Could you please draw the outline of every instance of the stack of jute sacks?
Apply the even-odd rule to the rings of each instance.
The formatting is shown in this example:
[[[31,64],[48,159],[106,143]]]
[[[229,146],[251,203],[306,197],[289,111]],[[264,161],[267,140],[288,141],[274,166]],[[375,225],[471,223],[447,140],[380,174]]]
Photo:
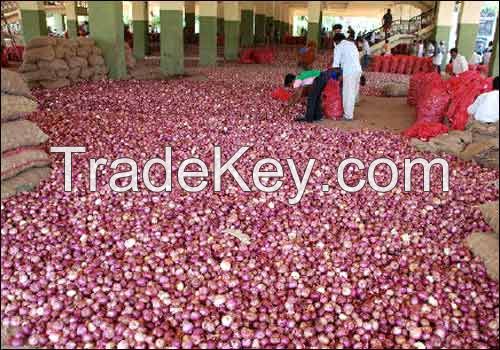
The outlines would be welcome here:
[[[499,123],[492,124],[490,123],[483,123],[476,121],[470,121],[467,125],[465,131],[454,131],[432,138],[427,142],[416,139],[411,139],[411,144],[420,151],[428,151],[434,153],[444,152],[455,156],[465,161],[472,161],[484,167],[495,169],[499,169]]]
[[[50,158],[41,145],[48,140],[48,136],[41,131],[34,123],[24,119],[26,115],[37,110],[37,103],[32,96],[28,87],[20,74],[2,68],[1,73],[1,199],[7,198],[19,192],[32,191],[43,180],[51,174],[50,163]]]
[[[488,274],[492,279],[499,280],[499,233],[499,201],[483,204],[479,208],[484,218],[494,232],[489,233],[479,233],[479,232],[471,234],[466,240],[466,244],[472,252],[474,256],[479,256],[485,265]]]
[[[23,55],[23,63],[19,69],[28,84],[30,88],[38,87],[49,88],[57,88],[64,87],[77,82],[85,80],[101,80],[107,77],[108,70],[105,64],[101,49],[95,45],[95,41],[91,38],[81,37],[74,39],[55,38],[46,36],[34,38],[27,43]]]

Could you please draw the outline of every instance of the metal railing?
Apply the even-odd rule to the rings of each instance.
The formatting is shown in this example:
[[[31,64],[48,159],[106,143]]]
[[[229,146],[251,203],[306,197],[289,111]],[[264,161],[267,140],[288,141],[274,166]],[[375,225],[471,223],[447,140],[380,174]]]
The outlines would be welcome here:
[[[393,21],[390,33],[391,37],[392,35],[405,34],[412,35],[432,25],[433,25],[436,13],[434,8],[423,13],[408,20],[399,20]],[[380,34],[384,33],[384,27],[382,26],[365,34],[362,37],[370,41],[372,35],[376,34]]]

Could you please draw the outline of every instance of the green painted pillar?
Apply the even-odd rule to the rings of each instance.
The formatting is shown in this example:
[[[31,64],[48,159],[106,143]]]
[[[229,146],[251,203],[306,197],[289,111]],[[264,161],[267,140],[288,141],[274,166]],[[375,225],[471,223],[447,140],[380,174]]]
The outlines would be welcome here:
[[[266,30],[266,19],[265,14],[256,14],[255,17],[255,42],[258,43],[263,43],[265,42]]]
[[[26,43],[35,37],[48,35],[48,31],[46,19],[46,14],[44,10],[44,6],[43,1],[18,1],[21,17],[21,21],[23,37],[24,42]]]
[[[496,32],[495,30],[494,46],[492,55],[490,60],[489,75],[494,77],[499,76],[499,31],[500,19],[498,18],[497,17]]]
[[[463,1],[458,30],[457,46],[459,53],[469,59],[474,51],[479,27],[480,13],[484,1]]]
[[[76,8],[76,2],[74,1],[65,1],[64,4],[65,8],[65,12],[67,20],[67,31],[68,35],[70,38],[74,38],[78,36],[78,26]]]
[[[437,4],[436,25],[434,33],[434,38],[438,44],[443,40],[448,52],[456,43],[450,44],[451,30],[454,20],[453,15],[455,6],[455,2],[451,1],[438,1]],[[442,64],[442,70],[444,70],[448,61],[446,58],[448,57],[446,52]]]
[[[89,1],[88,7],[90,35],[96,42],[97,46],[103,50],[104,59],[109,69],[109,77],[112,79],[121,79],[126,77],[127,73],[125,59],[124,40],[123,7],[121,2],[113,1]]]
[[[237,60],[239,56],[240,34],[240,10],[238,1],[224,1],[224,58],[227,60]]]
[[[217,17],[217,35],[223,35],[224,33],[224,18]]]
[[[321,6],[321,1],[308,1],[308,27],[307,42],[315,41],[319,46],[320,28]]]
[[[148,33],[149,29],[149,22],[148,5],[146,1],[132,1],[132,18],[133,40],[133,54],[136,59],[143,59],[149,52],[149,37]]]
[[[280,21],[277,19],[275,19],[273,24],[273,34],[274,42],[278,44],[280,43],[279,31],[280,25]]]
[[[269,38],[270,42],[273,42],[273,25],[274,21],[272,16],[268,16],[267,18],[266,16],[266,36],[268,32],[269,34]]]
[[[320,48],[322,47],[321,38],[321,34],[323,18],[323,13],[324,12],[320,11],[319,24],[318,40],[317,42],[318,46],[316,47]]]
[[[203,1],[199,3],[200,19],[200,32],[199,51],[200,59],[199,61],[201,66],[212,66],[216,65],[217,55],[217,1]]]
[[[241,38],[241,47],[252,47],[254,44],[254,14],[253,10],[249,9],[241,9],[241,22],[240,26]]]
[[[184,73],[184,53],[183,30],[183,17],[184,1],[162,1],[160,4],[160,68],[163,73],[167,75],[176,75]]]

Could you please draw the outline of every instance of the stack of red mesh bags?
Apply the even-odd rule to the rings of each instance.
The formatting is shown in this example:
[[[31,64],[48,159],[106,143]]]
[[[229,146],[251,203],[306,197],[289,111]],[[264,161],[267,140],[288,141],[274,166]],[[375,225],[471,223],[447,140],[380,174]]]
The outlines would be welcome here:
[[[446,83],[443,81],[438,73],[418,73],[412,76],[408,95],[408,104],[416,106],[417,114],[417,119],[414,125],[405,131],[404,135],[408,137],[412,137],[424,139],[429,139],[444,133],[448,132],[448,128],[443,124],[447,109],[450,103],[450,96],[447,89]]]
[[[400,55],[387,55],[385,56],[374,56],[372,61],[371,70],[372,72],[391,73],[405,74],[409,75],[422,72],[426,73],[435,71],[432,62],[432,58],[428,57],[424,58],[412,56]]]
[[[446,82],[446,87],[448,92],[451,97],[451,103],[447,109],[446,114],[451,124],[451,127],[456,130],[464,130],[469,118],[467,111],[468,107],[473,104],[475,100],[480,94],[491,91],[493,88],[493,78],[486,78],[478,71],[468,71],[451,78]]]
[[[416,106],[417,114],[417,122],[404,133],[406,136],[427,139],[437,136],[448,131],[448,127],[443,122],[446,117],[449,121],[451,129],[464,131],[469,119],[468,108],[480,94],[493,90],[493,78],[486,78],[477,71],[467,71],[444,82],[437,73],[421,73],[413,75],[410,81],[410,86],[408,96],[408,104]]]

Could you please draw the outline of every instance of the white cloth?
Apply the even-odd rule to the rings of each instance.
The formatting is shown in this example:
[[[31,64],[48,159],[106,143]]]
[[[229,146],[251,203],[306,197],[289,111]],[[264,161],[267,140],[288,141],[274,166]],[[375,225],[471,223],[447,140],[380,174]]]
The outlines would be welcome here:
[[[333,68],[342,68],[343,75],[351,75],[361,73],[362,69],[359,58],[359,52],[355,44],[350,41],[344,40],[336,46],[334,51]]]
[[[471,57],[469,61],[470,64],[472,64],[476,65],[481,64],[482,60],[482,56],[475,52],[474,52]]]
[[[483,58],[485,66],[489,64],[491,59],[492,53],[491,51],[487,51],[484,55]]]
[[[365,38],[363,41],[363,50],[365,55],[371,55],[371,48],[369,43]]]
[[[468,71],[468,63],[465,57],[459,54],[458,54],[456,58],[453,60],[452,64],[453,70],[453,74],[458,75],[464,72]]]
[[[495,123],[499,121],[499,91],[495,90],[478,96],[474,103],[468,107],[468,113],[473,116],[475,120],[486,123]]]
[[[417,56],[419,57],[423,57],[424,55],[424,47],[423,43],[419,44],[418,43],[418,47]]]
[[[435,48],[433,44],[429,44],[427,48],[427,57],[433,57],[435,52]]]
[[[354,111],[356,102],[358,98],[360,85],[361,71],[346,75],[344,72],[343,76],[343,83],[342,94],[343,100],[344,118],[351,120],[354,118]]]

